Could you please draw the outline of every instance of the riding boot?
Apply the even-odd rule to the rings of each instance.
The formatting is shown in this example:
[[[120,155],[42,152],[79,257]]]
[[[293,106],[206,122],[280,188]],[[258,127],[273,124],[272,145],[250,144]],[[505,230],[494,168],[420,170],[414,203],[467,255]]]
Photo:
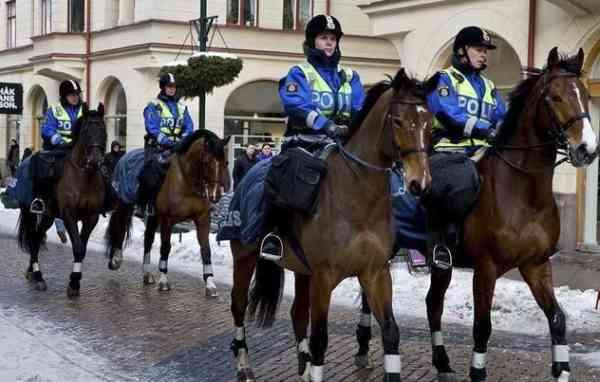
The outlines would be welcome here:
[[[453,267],[453,257],[447,241],[448,223],[442,218],[430,210],[427,215],[427,229],[428,233],[427,248],[431,265],[441,270],[447,270]]]

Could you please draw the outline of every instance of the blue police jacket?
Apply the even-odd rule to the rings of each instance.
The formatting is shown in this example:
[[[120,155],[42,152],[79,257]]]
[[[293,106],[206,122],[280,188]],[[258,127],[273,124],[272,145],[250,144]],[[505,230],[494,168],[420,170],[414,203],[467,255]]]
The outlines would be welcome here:
[[[62,137],[59,132],[59,121],[54,114],[53,107],[49,107],[46,113],[46,116],[41,131],[42,139],[46,145],[55,146],[64,143]],[[73,127],[78,118],[78,114],[81,108],[81,105],[73,106],[67,103],[62,103],[63,108],[67,113],[71,122],[70,127],[63,123],[63,129],[71,128]]]
[[[151,137],[158,142],[158,136],[161,132],[161,114],[159,109],[156,104],[151,102],[145,108],[143,113],[146,131],[150,137]],[[157,98],[164,102],[168,107],[172,115],[177,119],[181,118],[178,108],[178,103],[176,99],[172,97],[169,97],[161,93]],[[193,131],[193,121],[186,107],[183,117],[181,129],[181,138],[185,137]]]
[[[322,114],[318,98],[313,96],[313,91],[302,69],[297,65],[290,69],[289,73],[279,81],[279,93],[285,111],[289,117],[288,127],[304,128],[308,131],[319,131],[331,123],[330,119]],[[347,76],[344,70],[340,70],[339,63],[339,54],[331,58],[327,58],[324,52],[314,48],[309,50],[307,57],[308,63],[312,65],[334,93],[337,95]],[[360,110],[364,101],[364,90],[358,73],[353,70],[350,82],[351,89],[350,112],[351,118]],[[340,110],[339,97],[333,96],[335,110]]]

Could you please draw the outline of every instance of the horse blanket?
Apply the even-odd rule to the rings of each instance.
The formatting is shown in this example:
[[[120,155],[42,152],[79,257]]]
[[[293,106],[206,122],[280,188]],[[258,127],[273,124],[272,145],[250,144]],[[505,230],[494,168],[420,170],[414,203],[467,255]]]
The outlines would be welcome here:
[[[115,194],[123,203],[130,204],[135,204],[137,201],[137,193],[139,186],[139,182],[138,178],[144,165],[144,148],[131,150],[120,158],[116,165],[112,176],[111,185]]]

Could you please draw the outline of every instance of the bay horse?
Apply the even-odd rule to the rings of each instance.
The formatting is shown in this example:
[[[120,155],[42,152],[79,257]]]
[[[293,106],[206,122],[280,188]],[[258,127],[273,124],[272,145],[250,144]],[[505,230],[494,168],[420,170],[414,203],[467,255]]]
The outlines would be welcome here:
[[[105,183],[100,170],[106,148],[107,133],[104,121],[104,107],[101,102],[96,111],[90,111],[85,102],[82,107],[82,115],[72,127],[73,146],[64,163],[64,169],[54,188],[53,197],[48,207],[48,212],[38,220],[37,215],[30,213],[28,205],[21,205],[18,229],[18,243],[22,249],[30,254],[30,262],[26,272],[26,278],[34,283],[34,289],[41,291],[47,290],[47,286],[40,269],[38,255],[46,236],[46,232],[53,224],[56,217],[62,219],[72,244],[74,263],[66,293],[70,298],[79,296],[82,276],[82,263],[85,257],[89,237],[96,225],[103,210],[105,197]],[[81,231],[78,227],[79,222],[82,222]]]
[[[409,190],[416,195],[427,192],[431,181],[428,158],[432,120],[432,116],[424,106],[426,94],[435,88],[437,76],[424,83],[410,79],[402,68],[391,81],[380,83],[370,90],[362,110],[351,126],[349,139],[340,151],[332,154],[327,160],[328,172],[320,187],[318,212],[311,217],[295,215],[289,219],[288,231],[294,236],[305,254],[310,271],[291,253],[289,235],[284,240],[284,255],[279,264],[296,272],[296,294],[292,311],[301,373],[315,381],[322,381],[327,341],[327,320],[332,290],[345,278],[357,275],[381,328],[384,347],[385,381],[400,381],[399,332],[393,315],[391,280],[388,261],[392,250],[393,239],[388,171],[396,161],[402,161]],[[232,240],[231,247],[234,259],[234,281],[231,306],[235,327],[235,335],[231,347],[237,360],[238,381],[251,381],[255,378],[248,359],[248,349],[245,339],[244,317],[250,299],[249,314],[256,317],[259,325],[268,326],[274,321],[283,288],[283,270],[278,264],[258,258],[259,244],[243,245],[240,241]],[[310,306],[311,337],[308,345],[306,337],[307,320]],[[249,297],[248,291],[256,267],[255,282]]]
[[[470,373],[471,381],[483,381],[487,378],[486,365],[487,344],[491,334],[491,310],[496,280],[503,274],[517,267],[548,320],[552,345],[552,375],[558,381],[568,381],[570,372],[565,316],[555,297],[552,281],[552,268],[549,259],[556,250],[560,229],[559,213],[553,194],[553,177],[558,150],[564,151],[570,163],[576,167],[590,165],[597,155],[597,139],[591,125],[588,109],[589,95],[580,79],[584,58],[583,50],[571,58],[560,57],[556,47],[549,52],[546,67],[520,83],[510,96],[510,108],[493,147],[478,163],[482,184],[479,200],[464,222],[462,257],[473,267],[474,319],[473,333],[474,343]],[[428,317],[432,340],[433,364],[439,372],[440,380],[455,380],[443,342],[441,323],[445,294],[452,276],[452,270],[443,271],[432,267],[431,284],[426,300]]]
[[[143,285],[155,284],[155,279],[150,269],[151,251],[157,229],[160,225],[161,243],[159,269],[160,273],[158,289],[163,292],[171,289],[167,276],[169,255],[171,248],[170,240],[173,226],[179,222],[190,220],[194,222],[203,265],[203,276],[206,286],[206,297],[217,297],[217,291],[212,268],[209,235],[211,205],[220,201],[223,191],[227,192],[230,187],[230,180],[226,162],[225,147],[229,141],[229,137],[223,140],[209,130],[199,129],[188,136],[174,149],[165,179],[157,196],[153,215],[147,216],[144,238],[143,273]],[[123,248],[130,231],[135,205],[117,201],[117,205],[111,216],[106,233],[107,251],[109,259],[108,267],[112,270],[119,269],[123,260]]]

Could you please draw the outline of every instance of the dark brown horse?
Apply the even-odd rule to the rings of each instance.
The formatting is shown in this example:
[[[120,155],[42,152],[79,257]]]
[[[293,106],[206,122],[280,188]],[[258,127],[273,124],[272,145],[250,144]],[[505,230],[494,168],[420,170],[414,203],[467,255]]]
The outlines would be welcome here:
[[[35,283],[35,289],[45,291],[47,287],[39,266],[38,254],[46,235],[46,231],[52,226],[55,218],[62,218],[72,244],[74,261],[67,292],[68,297],[77,297],[80,292],[80,281],[82,277],[82,263],[86,253],[88,239],[98,220],[103,208],[105,196],[105,185],[100,169],[106,147],[107,134],[104,122],[104,106],[100,104],[97,111],[89,111],[87,104],[83,104],[82,116],[73,127],[73,147],[65,162],[62,175],[56,184],[52,200],[49,204],[48,213],[38,221],[37,216],[31,213],[27,205],[22,205],[18,230],[18,239],[20,247],[30,254],[30,263],[25,276]],[[83,223],[80,231],[78,227],[78,222]]]
[[[502,126],[494,149],[479,162],[478,166],[483,182],[479,200],[464,224],[464,241],[462,255],[474,268],[473,288],[474,296],[474,345],[470,375],[472,381],[486,380],[486,359],[487,345],[492,329],[490,316],[496,280],[509,269],[518,268],[540,307],[547,317],[552,341],[552,375],[559,381],[568,381],[570,370],[566,333],[565,317],[555,297],[552,282],[552,270],[549,257],[555,252],[560,230],[559,214],[553,194],[553,176],[558,150],[563,150],[574,167],[588,166],[597,155],[597,140],[591,126],[588,111],[588,94],[580,78],[584,57],[583,51],[571,58],[561,60],[555,47],[549,54],[546,67],[521,83],[511,94],[510,109]],[[444,297],[452,276],[451,271],[441,271],[434,268],[431,274],[431,285],[426,301],[433,348],[433,363],[443,380],[452,380],[453,374],[443,343],[441,325]]]
[[[284,241],[284,256],[280,264],[296,272],[297,291],[292,313],[298,346],[301,375],[305,369],[314,381],[321,381],[327,345],[327,320],[332,290],[345,278],[357,276],[367,296],[373,312],[381,327],[385,354],[385,381],[400,381],[399,333],[392,311],[391,281],[388,262],[393,244],[390,209],[391,201],[387,172],[381,170],[390,168],[395,161],[402,161],[409,190],[417,195],[428,190],[431,181],[427,153],[429,147],[432,116],[424,107],[425,94],[437,82],[435,78],[425,84],[408,78],[401,69],[392,81],[378,84],[370,91],[360,116],[353,123],[350,138],[342,153],[334,153],[327,159],[328,173],[321,184],[318,211],[313,217],[292,216],[288,230],[298,241],[306,256],[310,269],[306,268],[290,251],[289,235]],[[234,258],[234,282],[231,308],[237,330],[231,347],[238,361],[238,380],[251,381],[254,377],[248,361],[245,338],[244,317],[248,303],[248,289],[256,265],[255,284],[250,295],[250,314],[258,312],[258,322],[268,326],[274,319],[281,294],[283,269],[274,263],[258,258],[258,244],[245,246],[239,241],[232,241],[231,246]],[[309,301],[311,326],[310,345],[306,340]]]
[[[211,204],[219,202],[223,191],[228,191],[230,182],[225,156],[225,148],[229,138],[222,140],[215,134],[205,129],[200,129],[191,134],[174,150],[164,182],[156,199],[155,214],[147,217],[145,232],[143,266],[143,285],[156,283],[150,269],[150,254],[156,231],[160,225],[161,241],[159,269],[160,273],[159,290],[164,291],[170,290],[167,274],[168,257],[171,249],[170,239],[173,226],[179,222],[191,220],[195,223],[198,242],[200,246],[203,263],[203,272],[207,297],[217,297],[217,288],[213,279],[209,238]],[[131,225],[135,205],[119,202],[111,217],[106,234],[109,259],[109,269],[114,270],[119,269],[123,259],[122,250]]]

